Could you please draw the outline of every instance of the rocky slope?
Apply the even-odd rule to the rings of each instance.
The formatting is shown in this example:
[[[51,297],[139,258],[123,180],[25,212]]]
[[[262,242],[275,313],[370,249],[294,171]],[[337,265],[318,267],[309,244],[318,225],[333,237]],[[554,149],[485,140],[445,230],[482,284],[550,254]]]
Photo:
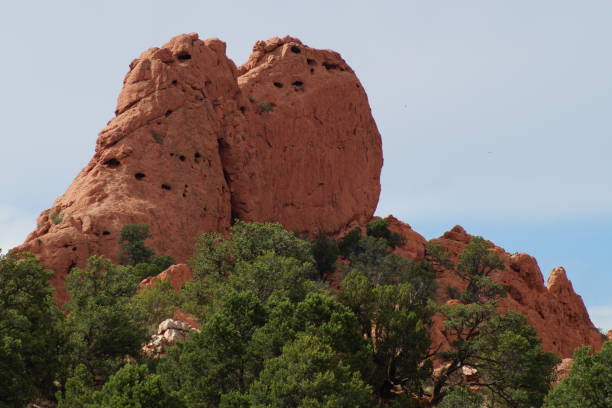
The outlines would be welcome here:
[[[116,260],[119,249],[117,242],[119,232],[125,224],[141,223],[149,225],[152,237],[146,244],[183,262],[191,255],[197,235],[205,231],[226,232],[235,217],[248,221],[279,221],[291,230],[313,234],[320,231],[333,235],[366,223],[374,213],[380,190],[379,177],[382,164],[381,140],[364,91],[355,74],[339,55],[333,51],[313,49],[290,37],[257,42],[247,63],[238,69],[226,55],[224,42],[216,39],[201,41],[196,33],[176,37],[160,48],[149,49],[132,62],[117,103],[116,115],[99,135],[94,156],[63,195],[39,216],[37,228],[19,249],[36,253],[45,265],[56,272],[53,282],[58,300],[65,301],[64,278],[73,266],[82,266],[91,254],[102,254]]]
[[[603,343],[603,336],[593,325],[581,297],[575,293],[563,267],[554,268],[551,272],[546,285],[536,259],[524,253],[510,254],[491,243],[492,248],[504,262],[505,268],[491,275],[494,281],[508,286],[508,294],[499,304],[499,310],[511,310],[525,315],[540,337],[544,350],[554,352],[562,358],[572,357],[573,349],[582,345],[589,345],[594,349],[600,349]],[[408,226],[393,217],[389,217],[390,228],[395,232],[401,233],[406,239],[406,244],[395,251],[399,255],[416,260],[421,260],[424,255],[426,240]],[[461,226],[456,226],[434,241],[446,247],[454,262],[469,241],[470,236]],[[442,302],[449,300],[445,289],[448,285],[463,289],[465,285],[456,274],[448,270],[442,270],[438,280],[439,289],[438,296]],[[434,329],[433,338],[436,343],[444,342],[439,323]]]
[[[198,234],[207,231],[226,232],[236,217],[246,221],[278,221],[292,231],[314,235],[320,231],[335,237],[355,227],[362,227],[371,219],[379,197],[382,160],[381,141],[362,86],[351,68],[334,51],[313,49],[290,37],[257,42],[248,61],[239,68],[225,55],[225,44],[218,39],[200,40],[196,34],[179,35],[160,48],[149,49],[132,62],[117,103],[116,115],[99,135],[94,156],[69,187],[38,219],[38,227],[17,250],[32,251],[56,274],[52,281],[58,301],[65,302],[64,279],[73,266],[84,266],[87,257],[97,253],[117,261],[119,232],[125,224],[141,223],[149,225],[152,236],[146,244],[183,262],[191,256]],[[574,348],[585,343],[599,349],[602,338],[590,320],[580,296],[575,293],[562,268],[553,270],[546,286],[536,260],[525,253],[511,255],[492,244],[506,265],[493,279],[509,286],[509,294],[500,306],[525,314],[540,336],[545,349],[568,358]],[[425,255],[425,239],[406,224],[390,216],[390,229],[404,235],[407,243],[395,250],[399,255],[421,261]],[[456,258],[470,238],[468,234],[457,226],[437,240]],[[168,279],[176,290],[193,275],[186,265],[176,265],[157,278]],[[441,271],[440,287],[463,284],[450,271]],[[438,326],[433,332],[435,341],[443,341]]]

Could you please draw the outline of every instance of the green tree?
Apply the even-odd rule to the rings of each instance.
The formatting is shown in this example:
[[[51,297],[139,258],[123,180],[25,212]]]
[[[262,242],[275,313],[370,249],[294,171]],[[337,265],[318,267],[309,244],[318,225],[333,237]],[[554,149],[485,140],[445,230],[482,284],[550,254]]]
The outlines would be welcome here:
[[[51,289],[47,281],[51,277],[51,273],[43,268],[33,255],[24,253],[4,255],[0,254],[0,407],[21,407],[36,394],[46,396],[52,395],[53,382],[62,365],[59,357],[63,352],[62,346],[63,340],[62,317],[51,295]]]
[[[423,393],[421,384],[431,370],[431,364],[427,359],[430,345],[428,330],[433,312],[431,301],[435,291],[435,271],[433,261],[443,262],[438,258],[438,251],[433,253],[429,260],[418,263],[399,257],[391,252],[393,241],[399,246],[402,237],[389,231],[387,220],[377,219],[368,224],[368,236],[362,236],[352,233],[343,238],[340,245],[345,251],[343,256],[351,262],[344,268],[350,271],[344,278],[339,296],[340,301],[349,307],[358,318],[361,326],[362,336],[369,341],[373,352],[373,360],[378,368],[378,382],[372,383],[380,397],[392,398],[391,388],[402,387],[407,395],[419,395]]]
[[[344,258],[348,258],[350,254],[356,252],[357,246],[361,237],[361,233],[360,229],[356,228],[348,233],[339,240],[338,244],[339,252]]]
[[[184,406],[179,400],[166,392],[162,385],[161,379],[159,375],[150,373],[146,365],[128,364],[120,369],[117,373],[110,377],[101,390],[97,391],[93,394],[93,403],[86,405],[87,408],[123,408],[127,407],[140,408],[180,408]]]
[[[462,373],[463,368],[477,369],[478,381],[474,385],[480,387],[487,402],[494,406],[518,408],[540,406],[549,388],[554,367],[559,360],[551,353],[544,353],[534,330],[528,325],[525,317],[512,312],[500,314],[495,307],[505,292],[504,287],[492,281],[490,274],[504,265],[481,237],[473,237],[460,255],[456,267],[456,274],[465,281],[466,290],[460,292],[456,289],[457,297],[464,303],[443,305],[438,309],[445,320],[442,332],[451,348],[436,355],[441,367],[433,378],[432,403],[437,404],[444,400],[452,388],[464,384]]]
[[[479,394],[468,389],[470,388],[463,386],[458,386],[451,388],[443,401],[438,407],[441,408],[482,408],[483,406],[484,398]]]
[[[304,298],[306,294],[314,290],[315,286],[313,281],[316,277],[316,272],[311,262],[304,262],[292,257],[279,256],[270,250],[249,262],[240,261],[236,263],[234,271],[228,278],[228,285],[237,290],[250,290],[263,302],[273,294],[289,297],[292,301],[297,302]]]
[[[612,341],[607,341],[598,353],[592,354],[588,347],[577,348],[574,353],[574,358],[569,376],[553,389],[546,398],[543,408],[608,408],[612,406]]]
[[[389,247],[393,249],[404,244],[406,239],[401,235],[397,233],[392,232],[389,228],[387,219],[380,218],[376,218],[367,224],[367,235],[378,238],[381,238],[386,240]]]
[[[145,339],[145,330],[139,326],[137,317],[132,307],[131,298],[135,293],[138,286],[138,280],[131,272],[130,268],[113,264],[105,258],[93,256],[88,260],[86,269],[74,268],[67,278],[66,284],[71,300],[66,306],[68,311],[67,324],[71,334],[70,338],[76,360],[82,363],[95,375],[103,377],[111,373],[121,363],[120,359],[126,355],[138,355],[141,342]]]
[[[298,301],[315,288],[314,280],[317,276],[310,244],[282,228],[281,224],[270,224],[256,223],[248,224],[238,221],[232,228],[232,235],[227,240],[222,234],[214,233],[202,234],[197,245],[195,255],[191,262],[195,278],[184,286],[184,308],[195,315],[202,317],[211,311],[216,301],[228,290],[250,290],[263,301],[274,293],[285,294]]]
[[[333,272],[335,268],[335,263],[339,254],[339,249],[336,242],[325,235],[320,233],[312,244],[312,253],[315,260],[316,267],[319,273],[319,277],[322,278],[327,274]]]
[[[371,342],[373,353],[373,358],[379,369],[379,375],[382,381],[378,390],[381,395],[390,396],[390,389],[399,384],[407,393],[421,393],[421,383],[429,373],[431,367],[426,358],[430,344],[428,330],[431,309],[427,304],[426,299],[419,298],[418,293],[410,283],[400,283],[393,285],[383,285],[373,286],[365,276],[353,270],[342,282],[342,290],[339,297],[359,317],[362,328],[362,335]]]
[[[144,244],[145,239],[149,238],[149,226],[142,224],[131,224],[123,227],[120,233],[119,242],[121,249],[120,258],[123,263],[129,265],[135,265],[141,263],[151,263],[155,255],[155,251]]]
[[[467,283],[467,287],[461,294],[459,299],[465,303],[492,304],[497,302],[506,292],[506,288],[502,285],[494,283],[490,276],[493,271],[503,269],[503,263],[495,253],[489,247],[488,243],[481,237],[471,237],[464,250],[459,256],[455,271],[458,276]]]
[[[255,330],[265,324],[265,311],[259,299],[250,292],[229,292],[221,299],[220,306],[204,324],[201,332],[191,335],[189,340],[178,344],[169,353],[168,357],[160,365],[160,372],[167,388],[186,402],[188,407],[215,407],[219,406],[222,395],[234,391],[243,392],[254,378],[253,368],[257,357],[251,352],[249,345]]]
[[[83,408],[92,402],[92,395],[94,383],[93,377],[83,364],[78,364],[74,370],[73,374],[67,379],[63,392],[58,391],[57,396],[58,404],[58,408]]]
[[[338,357],[332,348],[319,338],[311,335],[301,335],[293,342],[283,348],[283,352],[279,357],[266,361],[265,366],[258,379],[250,388],[249,397],[252,407],[328,407],[341,408],[372,407],[371,387],[364,383],[357,372],[352,372]]]

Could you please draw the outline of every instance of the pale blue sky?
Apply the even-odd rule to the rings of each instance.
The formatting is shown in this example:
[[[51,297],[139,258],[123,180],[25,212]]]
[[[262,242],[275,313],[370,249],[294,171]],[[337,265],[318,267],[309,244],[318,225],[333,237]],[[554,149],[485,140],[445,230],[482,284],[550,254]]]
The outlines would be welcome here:
[[[612,37],[612,1],[512,0],[448,1],[235,1],[231,2],[185,1],[19,1],[3,1],[0,7],[0,33],[3,40],[1,75],[3,85],[0,100],[1,144],[0,248],[8,248],[20,243],[34,226],[36,216],[59,196],[92,155],[96,135],[112,116],[116,98],[129,62],[147,48],[160,45],[176,34],[198,31],[202,38],[219,37],[228,43],[228,54],[238,65],[247,59],[254,41],[289,34],[316,48],[330,48],[340,52],[362,80],[383,138],[385,158],[378,215],[393,213],[430,239],[459,224],[509,250],[535,255],[545,275],[555,266],[564,265],[578,292],[582,295],[596,325],[612,330],[612,276],[609,259],[612,251],[612,61],[609,42]]]

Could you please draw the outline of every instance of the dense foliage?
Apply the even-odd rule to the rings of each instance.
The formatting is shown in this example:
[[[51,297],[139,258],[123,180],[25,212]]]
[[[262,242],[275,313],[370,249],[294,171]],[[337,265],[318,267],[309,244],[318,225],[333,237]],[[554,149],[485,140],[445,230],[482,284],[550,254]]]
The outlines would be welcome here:
[[[47,282],[50,277],[50,272],[45,270],[31,254],[7,255],[0,254],[0,407],[22,407],[37,394],[48,394],[52,389],[53,380],[61,368],[59,356],[62,350],[63,334],[60,326],[61,316],[51,295],[51,289]]]
[[[429,242],[423,262],[413,262],[393,254],[393,248],[404,244],[404,237],[390,231],[386,219],[375,219],[363,233],[356,229],[337,241],[319,234],[311,243],[275,224],[235,222],[230,235],[207,233],[201,236],[191,263],[195,278],[177,294],[166,281],[138,290],[138,282],[175,262],[169,257],[158,257],[144,244],[149,228],[141,225],[125,226],[120,237],[123,266],[94,255],[83,269],[74,268],[66,278],[70,299],[62,314],[52,300],[47,282],[49,274],[31,255],[0,256],[0,407],[21,407],[36,396],[57,400],[59,408],[144,407],[194,408],[301,407],[417,407],[423,400],[444,408],[506,407],[511,408],[540,407],[548,391],[557,357],[542,351],[538,339],[521,314],[499,312],[496,306],[506,290],[491,279],[491,274],[504,266],[483,238],[473,237],[453,265],[443,247]],[[610,398],[610,344],[595,357],[582,350],[577,352],[574,372],[548,397],[546,407],[586,406],[590,394]],[[141,354],[141,346],[162,320],[171,316],[177,307],[198,317],[202,327],[157,359]],[[457,288],[436,288],[436,275],[442,268],[454,270],[464,283]],[[435,320],[441,321],[447,347],[432,343],[430,333]]]
[[[579,348],[574,353],[574,358],[569,376],[565,379],[547,396],[544,406],[546,408],[580,408],[584,407],[595,408],[607,408],[612,407],[612,341],[607,341],[598,353],[592,354],[588,347]]]

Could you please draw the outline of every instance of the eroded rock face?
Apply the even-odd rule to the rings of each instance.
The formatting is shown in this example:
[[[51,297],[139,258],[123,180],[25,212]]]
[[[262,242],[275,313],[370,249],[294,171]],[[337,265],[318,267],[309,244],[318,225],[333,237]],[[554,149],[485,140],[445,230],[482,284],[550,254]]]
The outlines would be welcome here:
[[[355,74],[338,53],[327,50],[316,50],[305,46],[297,39],[287,37],[257,43],[247,63],[239,68],[239,87],[249,101],[249,112],[255,111],[256,119],[249,122],[258,125],[254,131],[261,136],[249,138],[255,147],[240,148],[240,142],[231,144],[227,150],[226,168],[232,190],[232,207],[236,215],[245,220],[278,220],[290,230],[313,233],[318,230],[334,234],[364,225],[369,221],[377,204],[380,191],[379,176],[382,160],[380,136],[371,115],[366,94]]]
[[[498,254],[504,263],[504,270],[495,272],[492,276],[493,280],[508,286],[508,294],[499,304],[499,310],[511,310],[522,314],[528,318],[529,323],[536,331],[541,340],[544,349],[555,353],[562,358],[572,357],[575,348],[584,345],[589,345],[595,350],[601,349],[603,337],[591,321],[581,297],[576,294],[562,267],[557,267],[551,272],[546,285],[536,259],[529,255],[521,253],[509,254],[501,248],[490,243],[492,250]],[[456,226],[434,241],[444,246],[450,254],[453,261],[457,261],[457,255],[461,253],[470,239],[470,235],[460,226]],[[439,273],[438,284],[438,296],[440,301],[448,303],[457,302],[446,295],[446,286],[453,286],[462,290],[465,289],[465,283],[452,271],[444,270]],[[441,332],[441,321],[434,319],[435,323],[432,332],[434,344],[445,343],[444,338]],[[408,241],[407,245],[413,246],[420,241],[413,239]],[[404,254],[419,253],[415,249],[406,249]],[[420,256],[398,254],[417,260]]]
[[[34,252],[45,265],[56,272],[52,282],[57,300],[65,302],[64,279],[73,266],[83,267],[88,256],[99,254],[117,261],[119,232],[124,225],[137,223],[150,225],[151,238],[146,242],[160,254],[170,254],[182,263],[191,256],[197,236],[206,231],[226,232],[235,216],[247,221],[276,221],[295,231],[314,234],[320,231],[333,235],[364,224],[371,218],[377,203],[380,189],[379,178],[382,161],[381,141],[363,89],[356,76],[337,53],[312,49],[289,37],[257,43],[247,63],[238,69],[225,54],[225,43],[216,39],[201,41],[196,33],[176,37],[162,47],[147,50],[132,62],[117,103],[116,115],[99,135],[94,156],[68,189],[38,220],[38,227],[18,249]]]

